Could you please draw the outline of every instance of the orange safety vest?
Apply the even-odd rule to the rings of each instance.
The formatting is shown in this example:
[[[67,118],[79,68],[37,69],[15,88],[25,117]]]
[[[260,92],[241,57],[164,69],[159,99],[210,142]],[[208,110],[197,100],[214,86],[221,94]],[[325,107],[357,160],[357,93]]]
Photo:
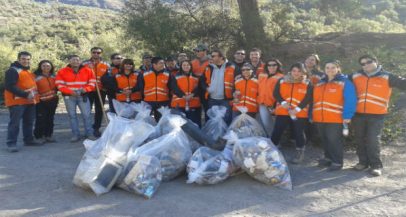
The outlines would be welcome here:
[[[314,122],[323,123],[343,123],[343,118],[342,118],[344,102],[344,94],[343,94],[345,82],[343,81],[333,81],[329,82],[323,81],[315,85],[313,92],[313,104],[312,117]]]
[[[273,107],[276,101],[273,96],[273,92],[276,84],[278,80],[284,76],[282,73],[277,73],[268,77],[268,74],[264,73],[261,73],[259,79],[259,86],[258,91],[259,93],[258,98],[258,102],[259,104],[263,104],[267,106]]]
[[[188,76],[189,75],[177,74],[175,77],[178,88],[186,95],[190,94],[194,92],[198,86],[199,79],[195,76],[193,74]],[[186,106],[186,101],[184,98],[180,98],[175,94],[173,94],[171,103],[171,107],[174,108],[178,107],[183,108],[187,107]],[[196,108],[200,107],[200,100],[199,96],[193,96],[188,103],[190,108]]]
[[[235,85],[235,90],[239,91],[241,95],[239,97],[239,102],[233,104],[233,109],[234,111],[238,111],[237,107],[245,106],[248,110],[248,112],[257,112],[258,110],[257,98],[258,96],[258,80],[254,77],[253,77],[248,80],[244,79],[242,75],[238,75],[236,78]]]
[[[84,65],[90,68],[95,75],[96,81],[99,88],[100,89],[102,89],[101,77],[108,71],[110,67],[109,63],[108,63],[104,61],[96,62],[91,61],[93,60],[88,60],[82,63]]]
[[[295,109],[305,97],[306,95],[308,86],[310,82],[307,80],[303,81],[299,83],[293,83],[287,82],[283,79],[281,79],[280,81],[279,79],[280,85],[280,89],[279,89],[281,97],[289,104],[290,108],[291,109]],[[277,115],[282,115],[286,116],[289,115],[288,110],[283,107],[282,107],[280,103],[277,103],[275,111],[276,116]],[[299,118],[307,118],[308,116],[308,106],[307,106],[295,115]]]
[[[194,75],[198,77],[202,76],[202,75],[205,71],[207,66],[209,65],[209,61],[207,60],[202,63],[198,59],[194,59],[191,63],[192,63],[192,71]]]
[[[224,75],[224,96],[226,100],[230,100],[233,98],[232,93],[233,93],[234,81],[235,69],[235,65],[230,63],[226,63],[226,65]],[[210,86],[211,82],[211,78],[213,70],[213,66],[209,65],[206,69],[205,73],[205,81],[207,86]],[[208,99],[209,95],[209,94],[206,90],[205,98]]]
[[[314,87],[324,76],[324,73],[322,72],[316,71],[318,70],[313,70],[311,73],[310,78],[311,83]]]
[[[46,76],[40,75],[36,77],[36,85],[37,83],[38,92],[40,96],[40,100],[43,101],[48,101],[57,98],[57,90],[55,82],[55,77],[53,76]]]
[[[7,90],[4,91],[5,106],[9,107],[17,105],[22,105],[35,104],[39,102],[39,97],[35,80],[35,78],[34,74],[30,72],[31,71],[15,67],[11,67],[17,71],[19,77],[16,86],[20,89],[26,92],[32,92],[34,93],[34,97],[33,99],[29,99],[22,97],[17,96],[15,95],[11,92]]]
[[[356,72],[358,73],[353,74],[352,79],[356,89],[358,101],[356,111],[357,113],[372,114],[386,114],[392,90],[389,83],[389,77],[388,73],[384,72],[377,73],[378,75],[370,77],[360,72]]]
[[[137,84],[138,72],[134,72],[128,75],[127,77],[125,74],[117,74],[115,77],[117,83],[117,87],[121,90],[131,89],[135,87],[136,87]],[[116,100],[121,101],[119,102],[134,101],[140,101],[142,97],[141,98],[141,94],[138,90],[137,92],[132,92],[129,97],[129,98],[123,93],[116,93]]]
[[[261,60],[256,67],[252,65],[254,64],[250,63],[253,67],[254,69],[254,71],[253,71],[255,75],[259,78],[259,75],[263,73],[264,73],[265,66],[265,62],[264,64]]]
[[[156,74],[155,72],[151,70],[152,71],[144,72],[143,76],[144,82],[144,101],[151,102],[158,102],[169,101],[169,91],[168,87],[169,77],[170,77],[169,72],[165,71],[161,73]]]
[[[77,73],[76,74],[72,68],[68,66],[68,67],[63,68],[58,71],[55,81],[55,83],[60,92],[64,95],[72,95],[74,91],[78,90],[82,88],[87,92],[91,92],[94,91],[96,85],[95,83],[96,81],[94,76],[92,72],[88,67],[84,66],[81,67]]]

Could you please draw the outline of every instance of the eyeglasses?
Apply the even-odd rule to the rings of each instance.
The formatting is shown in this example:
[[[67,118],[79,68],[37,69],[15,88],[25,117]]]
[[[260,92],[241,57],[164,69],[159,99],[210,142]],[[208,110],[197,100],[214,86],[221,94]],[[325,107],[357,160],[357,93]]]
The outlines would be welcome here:
[[[124,58],[122,57],[116,57],[113,59],[118,60],[120,60]]]
[[[242,68],[241,71],[251,71],[251,69],[247,68]]]
[[[375,61],[370,60],[366,62],[361,62],[360,64],[361,66],[365,66],[374,62]]]
[[[241,52],[236,52],[236,55],[245,55],[245,53]]]
[[[277,64],[268,64],[269,67],[277,67],[279,65]]]
[[[93,51],[92,53],[95,54],[101,54],[102,52]]]

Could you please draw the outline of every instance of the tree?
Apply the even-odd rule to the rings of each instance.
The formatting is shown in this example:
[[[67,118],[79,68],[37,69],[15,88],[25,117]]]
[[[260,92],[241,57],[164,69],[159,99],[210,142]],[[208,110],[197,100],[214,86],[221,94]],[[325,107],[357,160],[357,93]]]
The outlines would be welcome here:
[[[238,0],[239,10],[240,15],[242,24],[242,29],[245,35],[246,47],[257,47],[264,46],[264,42],[267,38],[264,29],[264,25],[260,16],[257,0]]]

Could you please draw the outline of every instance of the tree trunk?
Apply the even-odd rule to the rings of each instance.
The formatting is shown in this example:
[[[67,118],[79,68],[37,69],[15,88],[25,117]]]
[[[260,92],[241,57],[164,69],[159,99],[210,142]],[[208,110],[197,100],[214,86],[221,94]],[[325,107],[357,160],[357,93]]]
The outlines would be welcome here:
[[[264,25],[260,16],[257,0],[238,0],[239,10],[240,16],[242,23],[242,29],[245,35],[245,40],[246,42],[245,47],[249,49],[255,47],[262,47],[267,43],[263,43],[266,41],[266,35],[264,29]]]

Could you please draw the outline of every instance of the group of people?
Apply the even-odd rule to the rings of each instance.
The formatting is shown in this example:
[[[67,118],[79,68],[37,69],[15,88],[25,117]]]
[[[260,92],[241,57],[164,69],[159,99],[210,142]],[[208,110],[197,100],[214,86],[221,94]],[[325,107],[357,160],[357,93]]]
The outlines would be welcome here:
[[[323,72],[318,54],[309,55],[304,61],[293,64],[286,73],[282,69],[282,64],[277,58],[261,61],[261,50],[257,48],[250,49],[248,59],[244,49],[235,50],[233,61],[228,61],[222,51],[215,49],[210,52],[205,44],[199,44],[194,50],[197,57],[191,61],[186,53],[179,53],[177,57],[164,58],[144,54],[142,66],[136,68],[133,60],[124,58],[120,53],[111,54],[111,64],[102,60],[103,49],[99,47],[91,48],[91,59],[82,62],[78,55],[71,55],[67,66],[55,73],[54,65],[48,60],[41,61],[34,73],[30,72],[31,53],[19,52],[17,61],[13,63],[5,74],[5,101],[10,113],[10,121],[8,125],[7,145],[10,152],[18,152],[17,139],[21,119],[23,124],[24,145],[38,145],[48,142],[56,142],[52,136],[55,110],[58,104],[57,91],[61,92],[69,117],[72,133],[71,142],[76,142],[83,138],[80,132],[76,110],[79,106],[85,127],[84,137],[94,139],[101,136],[100,129],[103,117],[103,107],[107,96],[110,112],[114,112],[113,99],[122,102],[146,102],[152,107],[152,116],[158,121],[161,116],[157,109],[165,105],[181,110],[188,118],[199,126],[208,118],[205,114],[214,105],[224,106],[227,110],[224,120],[228,125],[240,112],[240,108],[245,106],[248,115],[258,119],[275,145],[279,145],[282,136],[286,128],[290,128],[297,150],[292,162],[298,164],[304,160],[306,137],[318,135],[324,148],[324,156],[319,161],[319,165],[336,171],[343,167],[343,155],[344,137],[348,132],[348,125],[352,123],[357,146],[358,164],[353,168],[360,171],[370,168],[370,173],[377,176],[381,175],[383,166],[381,161],[379,139],[388,108],[392,87],[406,90],[406,79],[385,71],[374,56],[366,55],[359,58],[360,70],[349,75],[344,75],[341,71],[340,61],[326,61]],[[91,111],[94,104],[95,110],[93,126],[91,122]],[[32,131],[35,119],[35,127]]]

